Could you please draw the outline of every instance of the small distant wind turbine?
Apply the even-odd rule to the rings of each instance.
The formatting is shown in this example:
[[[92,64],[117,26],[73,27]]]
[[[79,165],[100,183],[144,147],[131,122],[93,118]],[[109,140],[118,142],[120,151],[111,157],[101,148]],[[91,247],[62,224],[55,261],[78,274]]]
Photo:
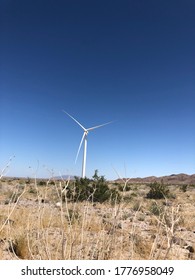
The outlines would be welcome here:
[[[84,148],[83,155],[82,172],[82,178],[86,177],[85,176],[86,170],[86,162],[87,146],[87,136],[89,132],[90,131],[95,129],[109,124],[113,122],[109,122],[99,125],[86,129],[83,125],[72,116],[70,114],[63,110],[64,114],[65,113],[77,123],[84,131],[77,153],[76,157],[75,162],[76,163],[78,156],[83,142],[84,140]]]

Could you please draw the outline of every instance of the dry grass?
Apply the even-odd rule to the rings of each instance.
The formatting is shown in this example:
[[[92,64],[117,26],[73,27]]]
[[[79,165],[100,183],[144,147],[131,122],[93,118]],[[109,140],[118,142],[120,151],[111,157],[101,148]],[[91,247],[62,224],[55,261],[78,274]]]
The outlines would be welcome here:
[[[58,181],[51,185],[49,181],[40,186],[37,181],[13,180],[3,180],[0,186],[0,259],[35,259],[40,260],[79,259],[83,260],[92,259],[110,260],[121,259],[195,259],[194,249],[195,245],[195,220],[194,216],[195,206],[195,188],[190,188],[184,193],[179,187],[175,186],[171,189],[176,198],[156,201],[144,198],[148,190],[145,185],[131,186],[127,191],[123,188],[122,201],[111,205],[110,203],[94,204],[88,201],[82,202],[73,202],[67,200],[65,188],[68,182]],[[56,202],[60,202],[60,206],[56,207]]]

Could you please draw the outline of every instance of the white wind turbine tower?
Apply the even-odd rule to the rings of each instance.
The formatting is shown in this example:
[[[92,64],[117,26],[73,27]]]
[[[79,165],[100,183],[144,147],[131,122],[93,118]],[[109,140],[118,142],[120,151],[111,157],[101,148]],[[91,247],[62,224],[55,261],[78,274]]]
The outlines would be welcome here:
[[[65,113],[77,123],[84,131],[77,153],[76,157],[75,162],[76,163],[78,157],[83,141],[84,141],[83,159],[82,166],[82,178],[84,178],[86,173],[86,163],[87,147],[87,136],[89,132],[90,131],[95,129],[109,124],[113,122],[109,122],[99,125],[89,128],[86,129],[83,125],[72,116],[70,114],[63,110],[64,114]]]

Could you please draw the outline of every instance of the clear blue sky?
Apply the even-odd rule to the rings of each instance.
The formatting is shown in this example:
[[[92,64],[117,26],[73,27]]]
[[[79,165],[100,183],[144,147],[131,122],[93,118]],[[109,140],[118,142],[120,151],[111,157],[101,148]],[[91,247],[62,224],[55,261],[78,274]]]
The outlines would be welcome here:
[[[195,173],[195,13],[195,2],[191,0],[147,0],[33,0],[0,0],[0,169],[2,169],[11,156],[15,155],[9,169],[8,176],[32,176],[38,166],[37,177],[51,176],[47,170],[53,170],[55,175],[64,174],[81,175],[82,151],[75,166],[74,161],[83,131],[75,122],[61,111],[66,110],[82,123],[86,128],[114,120],[114,123],[91,132],[88,138],[87,169],[86,176],[91,177],[96,169],[109,180],[117,178],[114,168],[123,177],[141,177],[153,175],[158,176],[184,172],[188,174]]]

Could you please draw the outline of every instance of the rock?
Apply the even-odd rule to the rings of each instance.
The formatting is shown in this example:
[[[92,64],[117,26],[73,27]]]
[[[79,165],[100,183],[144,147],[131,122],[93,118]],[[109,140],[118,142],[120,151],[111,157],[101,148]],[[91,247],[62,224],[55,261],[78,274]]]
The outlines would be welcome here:
[[[61,208],[62,205],[61,202],[58,202],[54,205],[58,208]]]
[[[41,203],[49,203],[49,200],[45,199],[41,199]]]
[[[166,201],[164,201],[163,204],[164,206],[168,206],[168,207],[172,206],[172,202]]]
[[[187,244],[184,239],[183,239],[179,237],[174,236],[173,238],[173,242],[174,244],[182,246],[182,247],[187,246]]]
[[[192,245],[188,245],[184,248],[187,250],[191,253],[194,253],[195,251]]]
[[[11,227],[14,223],[14,221],[10,219],[8,219],[5,221],[5,225],[11,225]]]

